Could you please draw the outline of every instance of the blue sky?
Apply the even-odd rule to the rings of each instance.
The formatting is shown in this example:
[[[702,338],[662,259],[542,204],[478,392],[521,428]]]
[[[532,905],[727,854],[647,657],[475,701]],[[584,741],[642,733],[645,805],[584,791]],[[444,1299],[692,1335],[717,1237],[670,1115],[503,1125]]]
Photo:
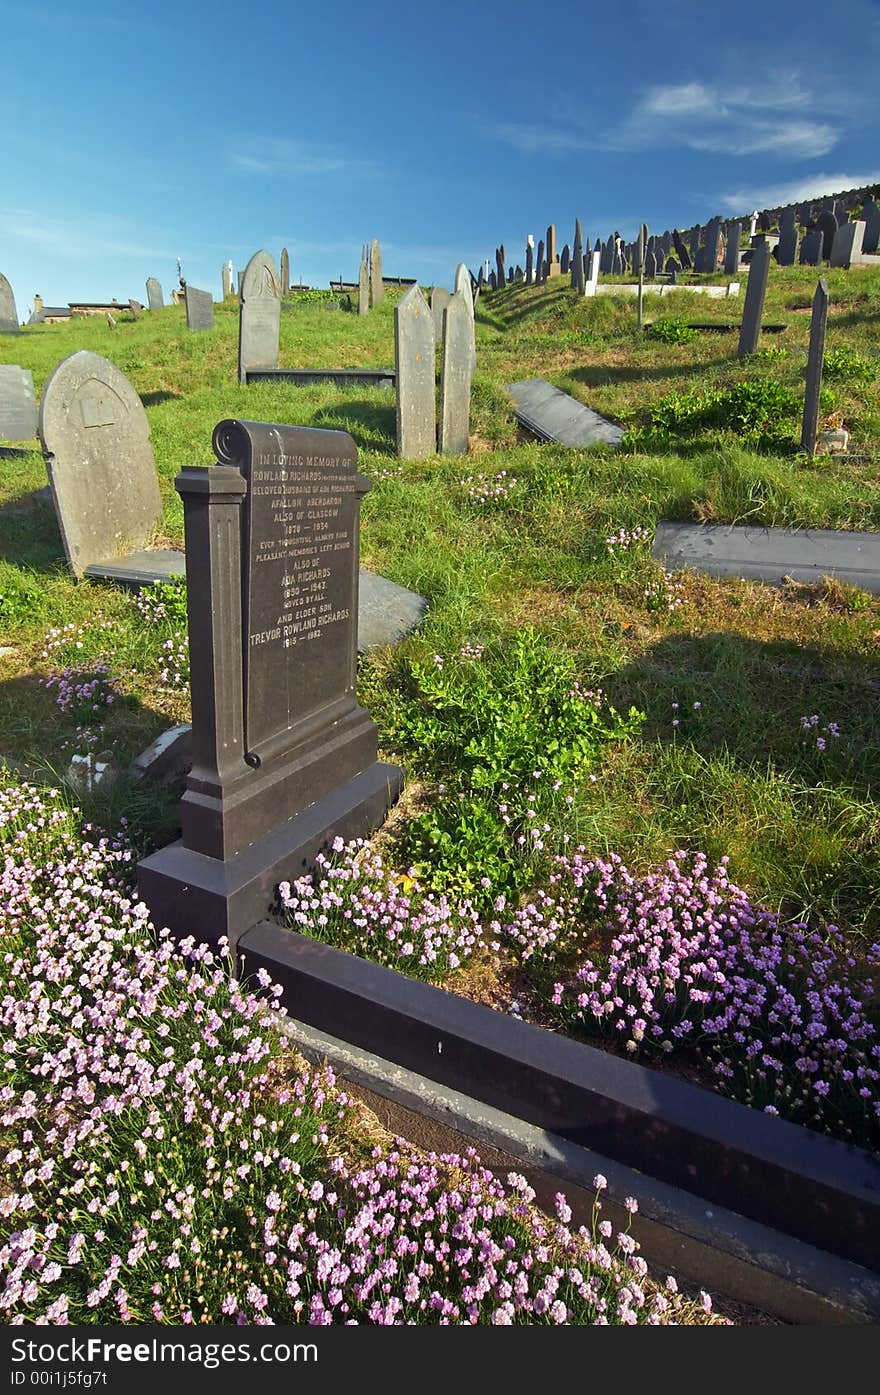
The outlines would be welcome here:
[[[11,280],[22,319],[38,291],[48,305],[76,299],[145,298],[145,279],[154,274],[169,294],[180,256],[187,280],[220,296],[220,264],[229,257],[239,269],[259,247],[290,250],[292,277],[320,287],[340,275],[354,280],[362,242],[380,238],[386,272],[450,285],[458,261],[476,267],[503,240],[510,261],[522,260],[526,236],[555,221],[560,248],[580,215],[591,241],[616,229],[630,237],[643,219],[652,231],[880,180],[880,0],[736,0],[658,0],[560,6],[385,0],[247,5],[220,0],[157,0],[138,8],[87,0],[39,0],[4,10],[0,138],[0,268]]]

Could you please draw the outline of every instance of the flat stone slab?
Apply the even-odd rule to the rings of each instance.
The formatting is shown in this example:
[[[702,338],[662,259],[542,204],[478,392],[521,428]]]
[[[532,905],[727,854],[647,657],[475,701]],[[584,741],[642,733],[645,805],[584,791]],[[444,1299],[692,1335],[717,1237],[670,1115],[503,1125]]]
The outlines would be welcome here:
[[[518,421],[541,440],[573,446],[584,446],[598,444],[618,445],[624,434],[623,430],[542,378],[534,378],[507,385],[515,404],[515,415]]]
[[[748,578],[779,584],[786,578],[813,584],[828,575],[876,594],[880,594],[880,533],[756,527],[740,525],[705,525],[663,522],[658,525],[652,549],[652,555],[673,569],[689,568],[712,575]]]
[[[718,299],[738,296],[741,288],[741,283],[735,281],[725,285],[699,285],[676,283],[644,283],[643,294],[656,294],[664,297],[679,291],[704,295],[710,298]],[[611,295],[638,296],[638,283],[606,283],[597,283],[595,295]]]
[[[397,643],[419,624],[427,610],[428,602],[425,598],[379,575],[361,568],[359,584],[358,649],[360,653],[377,645]],[[136,590],[158,581],[164,581],[186,574],[185,553],[179,551],[155,549],[136,552],[126,557],[93,564],[86,569],[85,575],[92,580],[105,581]]]
[[[330,369],[298,370],[278,368],[272,369],[247,370],[245,380],[249,384],[260,382],[284,382],[299,386],[304,386],[329,381],[341,386],[372,386],[386,389],[394,386],[396,378],[395,370],[345,369]]]

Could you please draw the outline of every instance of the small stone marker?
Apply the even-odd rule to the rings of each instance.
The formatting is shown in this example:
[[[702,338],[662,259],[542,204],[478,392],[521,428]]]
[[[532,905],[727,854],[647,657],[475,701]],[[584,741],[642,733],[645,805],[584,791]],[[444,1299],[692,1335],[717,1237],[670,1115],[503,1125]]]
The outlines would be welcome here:
[[[15,301],[11,286],[4,274],[0,273],[0,333],[17,333],[19,329],[18,319]]]
[[[838,223],[833,211],[824,208],[817,217],[816,226],[822,236],[821,260],[830,261],[834,239],[838,228]]]
[[[153,277],[149,277],[146,283],[146,287],[149,309],[153,311],[161,310],[164,306],[163,294],[160,284],[157,279]]]
[[[214,327],[214,305],[211,293],[194,287],[187,283],[184,294],[185,302],[187,328],[192,331],[205,331]]]
[[[33,439],[37,433],[37,411],[35,399],[32,372],[15,365],[2,364],[0,368],[0,440],[16,442]]]
[[[741,226],[740,222],[734,222],[728,227],[724,266],[724,272],[729,275],[735,275],[739,269]]]
[[[193,763],[180,808],[182,839],[138,864],[138,891],[157,923],[204,940],[228,936],[234,949],[245,944],[248,931],[269,914],[279,882],[303,875],[337,835],[346,840],[371,833],[400,793],[403,772],[377,760],[377,729],[355,696],[360,501],[370,483],[358,474],[356,443],[343,432],[226,419],[214,431],[215,466],[185,468],[175,482],[184,502],[187,560]]]
[[[445,311],[452,298],[452,293],[444,287],[437,286],[432,289],[430,303],[434,324],[435,346],[442,344],[443,334],[443,320]]]
[[[743,577],[780,585],[786,578],[805,583],[817,583],[825,576],[831,576],[880,595],[880,533],[827,530],[772,528],[737,525],[710,525],[661,522],[656,531],[651,555],[673,569],[689,568],[716,576]]]
[[[371,244],[370,253],[370,304],[372,308],[378,305],[382,300],[384,293],[381,250],[378,240],[374,239]]]
[[[370,297],[369,267],[366,258],[362,257],[359,270],[358,287],[358,313],[360,317],[369,313]]]
[[[246,383],[248,369],[270,369],[278,367],[280,324],[280,283],[273,259],[267,251],[261,250],[251,258],[242,276],[240,291],[239,354],[239,382]]]
[[[108,326],[111,330],[115,330],[117,326],[117,322],[112,314],[108,312],[106,315],[106,319]]]
[[[737,354],[741,358],[756,351],[760,336],[764,301],[766,292],[771,254],[770,246],[766,241],[755,247],[750,265]]]
[[[289,254],[287,248],[283,247],[281,252],[280,263],[280,295],[287,296],[290,291],[290,277]]]
[[[138,320],[144,307],[137,301],[133,299],[129,299],[128,304],[130,312],[134,320]]]
[[[417,459],[434,454],[436,450],[435,353],[434,323],[430,308],[415,283],[395,306],[396,415],[397,454],[403,458]]]
[[[624,434],[621,429],[542,378],[534,378],[507,385],[507,389],[514,401],[516,419],[533,434],[545,441],[553,441],[572,446],[581,446],[597,444],[618,445]]]
[[[449,300],[444,310],[442,332],[441,399],[439,434],[439,451],[443,454],[466,454],[468,449],[469,419],[473,357],[472,322],[467,303],[471,293],[460,287]]]
[[[52,495],[69,564],[75,576],[82,576],[89,564],[110,560],[121,553],[146,546],[161,520],[162,509],[148,423],[141,400],[128,380],[112,363],[91,351],[80,350],[60,362],[47,381],[41,402],[38,429],[46,459]]]
[[[802,423],[801,448],[812,456],[815,452],[816,444],[829,298],[827,283],[824,278],[820,278],[813,298],[804,408]]]
[[[866,224],[860,221],[842,223],[836,232],[832,246],[830,261],[831,267],[849,268],[863,259],[863,240]]]

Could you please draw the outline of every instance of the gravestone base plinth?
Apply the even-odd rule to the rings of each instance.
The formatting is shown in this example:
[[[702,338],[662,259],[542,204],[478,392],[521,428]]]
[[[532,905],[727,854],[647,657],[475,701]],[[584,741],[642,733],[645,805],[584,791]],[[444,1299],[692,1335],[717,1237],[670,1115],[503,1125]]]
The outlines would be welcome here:
[[[347,840],[367,836],[379,827],[403,788],[403,769],[378,761],[231,858],[221,860],[190,850],[179,840],[138,863],[138,895],[148,906],[156,928],[169,928],[178,939],[190,935],[214,945],[225,935],[233,952],[240,936],[267,916],[276,903],[278,883],[302,877],[314,868],[317,853],[328,850],[336,836]]]

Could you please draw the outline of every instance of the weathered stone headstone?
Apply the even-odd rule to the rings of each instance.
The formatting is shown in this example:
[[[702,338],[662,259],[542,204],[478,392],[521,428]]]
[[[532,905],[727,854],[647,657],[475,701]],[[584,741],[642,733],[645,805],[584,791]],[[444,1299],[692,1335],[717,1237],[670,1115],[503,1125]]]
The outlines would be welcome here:
[[[556,250],[556,232],[555,225],[551,224],[547,229],[545,249],[546,269],[547,280],[561,274],[560,262]]]
[[[585,282],[584,271],[583,240],[582,229],[580,219],[576,219],[574,240],[571,267],[571,284],[578,294],[583,294]]]
[[[692,261],[688,247],[680,233],[675,229],[672,234],[673,243],[675,247],[678,261],[682,269],[687,270],[692,269]]]
[[[801,244],[799,256],[799,264],[806,265],[818,265],[822,258],[823,235],[817,226],[807,231]]]
[[[665,261],[664,270],[666,273],[674,278],[681,273],[682,268],[677,259],[673,256],[669,256]]]
[[[830,263],[832,267],[848,268],[862,259],[865,224],[860,221],[842,223],[838,228],[831,249]]]
[[[280,283],[273,259],[267,251],[261,250],[251,258],[242,275],[240,291],[239,346],[239,381],[245,384],[248,369],[269,369],[278,367],[280,324]]]
[[[645,262],[644,273],[647,280],[652,281],[656,275],[656,259],[654,250],[649,250],[645,256]]]
[[[534,284],[534,253],[532,244],[528,243],[526,247],[526,254],[525,279],[527,284]]]
[[[535,267],[535,284],[544,284],[545,277],[544,245],[543,240],[539,240],[537,248]]]
[[[129,310],[134,320],[138,320],[144,307],[137,301],[130,298],[128,302]]]
[[[821,256],[821,260],[830,260],[834,240],[838,226],[837,219],[832,211],[825,209],[817,216],[816,225],[823,238]]]
[[[497,289],[497,277],[496,273],[493,269],[489,274],[489,286],[493,291]]]
[[[157,311],[162,309],[164,305],[163,295],[161,286],[157,279],[153,277],[149,277],[146,283],[146,287],[149,309],[152,311]]]
[[[432,289],[430,301],[432,315],[434,324],[435,346],[442,344],[443,332],[443,322],[445,310],[452,298],[452,294],[447,288],[438,286]]]
[[[213,298],[210,292],[198,289],[187,283],[184,294],[187,328],[192,331],[202,331],[211,329],[214,325],[214,309]]]
[[[19,332],[19,326],[15,301],[11,286],[4,274],[0,273],[0,333],[15,333]]]
[[[499,289],[504,287],[506,283],[505,254],[505,249],[502,243],[495,251],[496,269],[496,282]]]
[[[288,295],[290,291],[290,275],[289,254],[287,248],[283,247],[281,252],[280,261],[280,292],[282,296]]]
[[[68,562],[75,575],[81,576],[89,565],[146,545],[162,519],[162,508],[147,418],[140,398],[124,375],[109,361],[90,351],[80,350],[59,363],[45,384],[37,427],[47,461],[50,486]]]
[[[802,423],[801,448],[811,455],[815,453],[823,367],[829,298],[827,283],[822,277],[818,283],[813,299],[807,369],[804,409]]]
[[[175,482],[184,502],[192,708],[192,768],[180,809],[182,838],[139,864],[137,889],[157,921],[178,934],[214,939],[225,934],[233,944],[268,914],[279,882],[300,876],[336,835],[346,839],[371,833],[399,793],[403,772],[377,761],[377,730],[355,695],[360,500],[370,485],[357,471],[357,448],[348,433],[227,419],[214,430],[215,466],[185,468]]]
[[[358,287],[358,314],[362,316],[367,314],[369,310],[370,289],[369,278],[369,268],[366,258],[362,257],[359,270]]]
[[[224,301],[231,295],[233,289],[231,268],[229,262],[224,262],[221,267],[221,274],[222,296]]]
[[[397,454],[404,458],[421,458],[436,453],[435,348],[434,323],[430,309],[417,284],[411,287],[395,307],[396,411]]]
[[[706,264],[705,269],[708,274],[714,274],[718,269],[721,263],[722,226],[720,217],[713,217],[708,224],[706,232]]]
[[[107,312],[106,317],[107,324],[110,329],[114,331],[117,326],[117,323],[113,315],[109,312]]]
[[[860,216],[861,221],[865,222],[865,230],[862,245],[863,253],[873,254],[880,250],[880,208],[871,196],[864,203]]]
[[[381,301],[384,294],[382,259],[380,245],[377,239],[373,239],[370,249],[370,306],[374,309]]]
[[[0,440],[13,441],[31,440],[37,431],[37,411],[35,399],[32,372],[15,365],[2,364],[0,368]]]
[[[781,213],[779,228],[779,241],[776,248],[776,258],[779,265],[784,266],[794,265],[796,260],[798,245],[798,234],[795,208],[787,208]]]
[[[755,248],[750,265],[738,347],[738,357],[743,357],[756,351],[760,337],[763,308],[766,291],[771,253],[769,244],[765,241]]]
[[[740,222],[734,222],[728,227],[724,266],[724,272],[729,275],[735,275],[739,269],[741,226]]]
[[[571,252],[567,242],[563,247],[560,259],[560,273],[564,275],[569,274],[570,270]]]
[[[474,303],[470,272],[464,263],[459,263],[456,269],[453,289],[455,294],[461,294],[468,315],[469,327],[470,356],[471,374],[476,371],[476,347]]]
[[[444,454],[465,454],[468,449],[470,402],[473,365],[472,321],[467,302],[470,294],[460,287],[449,300],[443,313],[439,438],[439,451]]]

